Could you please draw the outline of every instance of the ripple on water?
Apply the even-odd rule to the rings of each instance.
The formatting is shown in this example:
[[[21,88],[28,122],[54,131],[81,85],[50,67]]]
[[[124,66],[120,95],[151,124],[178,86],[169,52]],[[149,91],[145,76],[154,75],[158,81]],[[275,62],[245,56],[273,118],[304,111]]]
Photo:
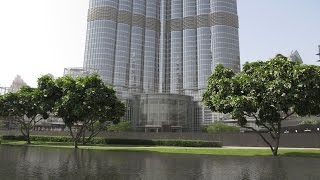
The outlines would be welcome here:
[[[320,160],[317,158],[271,157],[253,157],[221,156],[191,155],[186,155],[164,154],[143,152],[96,151],[51,148],[31,147],[0,146],[0,179],[80,179],[141,180],[205,180],[216,179],[220,180],[227,179],[241,179],[245,180],[254,179],[282,179],[319,179],[320,175]]]

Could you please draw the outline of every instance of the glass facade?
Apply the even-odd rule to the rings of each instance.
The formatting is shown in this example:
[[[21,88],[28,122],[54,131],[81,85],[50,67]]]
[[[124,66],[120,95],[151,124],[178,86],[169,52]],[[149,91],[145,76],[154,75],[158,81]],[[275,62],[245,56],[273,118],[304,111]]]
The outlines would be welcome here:
[[[120,96],[126,98],[131,93],[156,93],[159,89],[159,52],[160,30],[160,0],[91,0],[88,15],[88,21],[87,36],[85,52],[84,69],[87,71],[93,71],[99,73],[106,84],[112,85],[118,91]]]
[[[132,125],[136,130],[145,131],[149,129],[159,129],[156,131],[192,131],[195,129],[195,125],[193,123],[194,112],[194,108],[193,104],[192,97],[184,95],[170,94],[165,94],[146,94],[136,95],[132,98],[133,100],[130,107],[131,111],[130,115],[135,121],[131,121]]]
[[[106,83],[112,85],[119,93],[120,97],[127,98],[136,93],[168,93],[192,96],[196,102],[201,102],[201,96],[207,85],[207,80],[216,65],[221,64],[238,72],[240,71],[240,62],[237,5],[237,0],[91,0],[88,15],[88,26],[85,53],[84,70],[98,72]],[[201,123],[206,124],[222,118],[201,106],[196,110]]]
[[[197,13],[196,0],[183,0],[183,88],[184,94],[190,95],[192,96],[196,95],[197,90],[198,86],[198,82],[197,55],[197,30],[196,23]]]
[[[159,28],[160,24],[160,13],[159,15],[160,7],[160,1],[156,0],[146,0],[146,22],[144,47],[143,78],[143,93],[153,93],[158,92],[159,74],[159,42],[160,32]]]
[[[221,64],[228,68],[232,69],[236,72],[240,72],[240,58],[239,45],[238,22],[237,11],[236,0],[212,0],[210,5],[211,9],[210,9],[211,43],[213,62],[213,69],[217,64]]]
[[[131,34],[130,57],[129,62],[130,60],[130,66],[128,67],[129,71],[129,86],[130,92],[135,93],[141,93],[142,87],[142,70],[144,46],[144,40],[145,28],[144,30],[145,22],[146,3],[145,0],[137,0],[132,4],[133,6],[133,14],[132,21],[136,22],[140,22],[135,26],[131,26]]]
[[[181,27],[183,15],[183,1],[181,0],[172,0],[170,6],[169,4],[170,11],[168,15],[170,16],[169,22],[171,27],[170,28],[170,32],[167,32],[171,35],[170,36],[167,40],[170,45],[169,44],[170,50],[170,57],[169,55],[170,61],[170,93],[181,93],[183,86],[183,31]]]
[[[197,0],[197,54],[197,60],[198,64],[197,68],[198,72],[198,89],[202,89],[206,88],[206,82],[212,71],[212,64],[211,41],[211,30],[209,26],[208,19],[208,15],[210,12],[210,0]]]

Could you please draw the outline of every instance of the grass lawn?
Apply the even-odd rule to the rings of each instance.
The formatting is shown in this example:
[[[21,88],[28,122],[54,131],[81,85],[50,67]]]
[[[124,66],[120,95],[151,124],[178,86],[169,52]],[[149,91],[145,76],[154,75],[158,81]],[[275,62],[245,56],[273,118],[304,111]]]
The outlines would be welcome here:
[[[238,148],[240,149],[234,148],[203,148],[181,147],[175,147],[153,146],[141,146],[107,145],[92,145],[82,146],[79,143],[79,149],[94,150],[120,151],[145,151],[162,153],[179,154],[191,154],[204,155],[227,156],[272,156],[271,150],[266,148]],[[73,148],[73,143],[45,142],[34,141],[31,145],[27,145],[25,141],[2,141],[2,145],[25,146],[43,147],[60,148]],[[293,148],[287,149],[283,148],[279,150],[279,156],[300,157],[315,157],[320,158],[320,149],[291,149]]]

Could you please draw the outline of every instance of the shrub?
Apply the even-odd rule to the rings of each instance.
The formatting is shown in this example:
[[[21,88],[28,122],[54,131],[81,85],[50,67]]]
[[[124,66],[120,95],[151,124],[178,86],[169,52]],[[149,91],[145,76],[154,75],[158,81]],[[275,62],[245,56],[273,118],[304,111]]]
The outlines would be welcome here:
[[[127,145],[151,145],[149,146],[153,145],[157,145],[156,142],[157,141],[152,140],[136,139],[105,139],[105,144],[110,144]]]
[[[149,145],[166,146],[170,146],[189,147],[222,147],[222,142],[210,141],[189,140],[151,140],[133,139],[105,139],[105,143],[108,144],[112,144],[131,145]]]
[[[25,137],[20,135],[21,136],[7,135],[6,136],[2,136],[2,140],[9,140],[20,141],[24,141],[25,139]]]
[[[208,141],[190,140],[158,140],[156,144],[156,145],[163,146],[171,146],[188,147],[222,147],[222,142],[216,141]]]
[[[301,122],[298,124],[300,125],[308,124],[313,125],[320,124],[320,120],[305,120]]]
[[[73,142],[72,139],[72,137],[66,136],[31,136],[31,141],[35,141],[50,142]]]
[[[72,142],[72,138],[67,136],[30,136],[30,140],[33,141],[52,142]],[[2,136],[3,141],[4,140],[8,140],[23,141],[25,140],[25,137],[23,136],[15,136],[10,135],[6,136]]]
[[[136,145],[157,146],[169,146],[190,147],[222,147],[222,142],[218,141],[211,141],[189,140],[157,140],[135,139],[112,139],[100,138],[96,138],[91,141],[91,144],[103,144],[124,145]],[[68,136],[31,136],[30,139],[31,141],[50,142],[72,142],[72,138]],[[3,136],[2,138],[3,140],[7,140],[24,141],[25,140],[23,136]]]
[[[240,128],[238,127],[233,126],[229,126],[223,123],[214,123],[210,125],[207,128],[207,132],[210,133],[233,133],[240,132]]]
[[[107,127],[107,131],[110,132],[127,132],[131,130],[131,127],[130,122],[126,121],[122,121],[117,124],[113,124]]]

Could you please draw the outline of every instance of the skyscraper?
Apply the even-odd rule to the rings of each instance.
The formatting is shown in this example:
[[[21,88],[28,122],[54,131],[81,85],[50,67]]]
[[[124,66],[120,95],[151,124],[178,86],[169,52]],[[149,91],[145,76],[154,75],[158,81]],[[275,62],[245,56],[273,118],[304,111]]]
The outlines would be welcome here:
[[[112,85],[124,99],[133,94],[168,93],[192,96],[195,101],[201,101],[201,94],[205,90],[208,78],[217,64],[222,64],[236,72],[240,72],[239,44],[237,6],[236,0],[91,0],[88,15],[88,26],[85,53],[84,70],[98,72],[106,83]],[[200,121],[206,121],[204,115],[205,108],[201,107],[199,115]],[[207,116],[208,122],[212,121],[213,115]]]

